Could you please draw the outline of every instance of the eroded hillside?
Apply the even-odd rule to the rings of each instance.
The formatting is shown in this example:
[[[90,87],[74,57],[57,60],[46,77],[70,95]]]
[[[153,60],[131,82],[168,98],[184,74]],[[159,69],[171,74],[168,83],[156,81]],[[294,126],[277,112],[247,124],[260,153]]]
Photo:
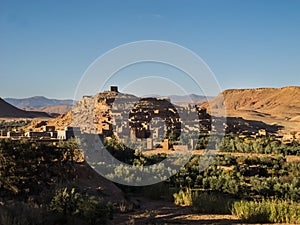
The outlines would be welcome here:
[[[239,89],[227,90],[223,92],[215,98],[210,101],[210,102],[203,105],[201,107],[207,108],[208,111],[212,111],[217,114],[219,108],[225,106],[226,110],[227,116],[232,117],[241,117],[244,119],[251,120],[262,121],[268,124],[277,124],[285,127],[285,130],[300,130],[300,87],[284,87],[282,88],[268,88],[246,89]]]

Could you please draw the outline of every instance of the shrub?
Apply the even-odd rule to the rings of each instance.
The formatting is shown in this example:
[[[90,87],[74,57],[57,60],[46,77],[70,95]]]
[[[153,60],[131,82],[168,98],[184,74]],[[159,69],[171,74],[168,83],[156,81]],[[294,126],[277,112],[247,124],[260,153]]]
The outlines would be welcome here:
[[[77,214],[79,214],[79,208],[83,201],[84,201],[81,195],[73,188],[69,191],[68,188],[63,188],[61,189],[57,189],[50,203],[49,208],[52,211],[68,216],[73,216]]]
[[[192,190],[188,188],[185,190],[181,190],[173,195],[174,197],[174,202],[176,205],[187,206],[192,206],[193,210],[198,213],[202,213],[223,214],[230,214],[232,206],[235,200],[231,197],[230,196],[215,192],[209,192],[211,193],[200,191],[192,191]]]
[[[187,188],[184,192],[184,190],[181,190],[177,193],[173,194],[174,199],[174,203],[177,205],[186,206],[191,206],[192,204],[192,196],[191,189]]]
[[[156,184],[143,187],[142,190],[142,195],[152,200],[156,200],[165,199],[172,201],[172,197],[175,191],[176,190],[173,190],[167,182],[161,182]]]
[[[193,210],[198,213],[202,213],[223,214],[228,214],[231,212],[231,208],[235,200],[232,198],[228,196],[223,195],[220,193],[216,193],[198,192],[194,192],[192,196],[192,202]]]
[[[32,221],[32,219],[30,213],[28,209],[22,206],[20,206],[2,207],[4,206],[0,207],[0,224],[3,225],[28,225],[33,224]]]
[[[77,192],[74,188],[70,189],[66,188],[59,188],[55,193],[49,205],[49,209],[54,212],[60,214],[58,215],[63,215],[70,220],[74,220],[79,219],[92,225],[101,224],[106,224],[108,219],[111,218],[112,207],[108,204],[105,203],[103,199],[96,199],[95,197],[85,196]]]
[[[245,201],[243,200],[239,202],[235,202],[233,205],[232,212],[233,215],[235,215],[241,219],[250,222],[257,222],[264,223],[269,222],[268,217],[269,213],[267,207],[266,209],[265,205],[259,202],[253,201]]]
[[[265,222],[274,223],[300,223],[300,204],[292,201],[280,200],[272,200],[252,201],[242,201],[233,203],[232,214],[237,216],[241,219],[250,222],[261,223]]]
[[[36,206],[21,202],[15,202],[13,203],[8,204],[10,205],[1,206],[0,209],[0,224],[3,225],[50,225],[61,224],[63,223],[58,223],[63,219],[53,213],[48,212],[44,209]]]
[[[25,197],[32,194],[38,195],[44,188],[49,188],[57,183],[58,180],[65,181],[74,179],[74,165],[67,159],[65,157],[69,149],[63,149],[53,146],[49,146],[27,140],[0,140],[0,191],[9,194]]]

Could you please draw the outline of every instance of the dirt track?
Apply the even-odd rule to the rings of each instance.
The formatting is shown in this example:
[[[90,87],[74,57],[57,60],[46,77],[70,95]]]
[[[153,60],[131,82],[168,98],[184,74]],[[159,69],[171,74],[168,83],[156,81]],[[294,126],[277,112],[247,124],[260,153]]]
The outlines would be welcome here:
[[[118,213],[114,215],[114,219],[110,223],[110,225],[169,225],[182,225],[186,224],[190,225],[207,224],[224,225],[237,224],[248,224],[241,221],[233,215],[205,215],[193,213],[191,207],[183,207],[175,206],[172,202],[164,201],[156,201],[150,200],[143,198],[137,198],[141,204],[141,208],[128,213]]]
[[[128,213],[120,213],[116,214],[114,219],[111,224],[125,225],[129,225],[162,224],[188,224],[192,225],[201,224],[236,224],[241,222],[238,219],[231,215],[207,215],[193,214],[191,207],[183,207],[175,206],[172,202],[147,200],[143,198],[138,198],[141,204],[141,208]]]

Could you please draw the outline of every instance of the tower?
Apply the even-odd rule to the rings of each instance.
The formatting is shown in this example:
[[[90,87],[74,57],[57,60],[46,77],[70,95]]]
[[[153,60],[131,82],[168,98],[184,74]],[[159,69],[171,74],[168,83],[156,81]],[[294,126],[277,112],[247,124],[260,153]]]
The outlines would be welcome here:
[[[113,92],[118,92],[118,86],[110,86],[110,91]]]

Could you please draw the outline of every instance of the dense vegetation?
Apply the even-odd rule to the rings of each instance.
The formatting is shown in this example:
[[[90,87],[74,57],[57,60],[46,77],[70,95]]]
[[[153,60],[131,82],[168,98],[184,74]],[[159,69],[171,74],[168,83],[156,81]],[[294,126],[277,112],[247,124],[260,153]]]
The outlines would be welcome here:
[[[105,224],[111,216],[111,206],[107,203],[99,196],[91,196],[81,191],[80,187],[76,187],[73,182],[76,178],[76,173],[74,165],[74,150],[75,144],[72,140],[68,142],[61,143],[57,146],[45,145],[30,141],[9,140],[5,139],[0,141],[0,224],[9,225],[61,224]]]
[[[242,135],[241,136],[234,134],[230,133],[224,136],[226,137],[215,135],[210,136],[203,134],[199,136],[197,146],[196,144],[196,149],[203,149],[207,148],[217,150],[224,152],[247,153],[272,154],[292,155],[296,155],[300,156],[300,145],[298,141],[293,141],[290,143],[284,143],[278,139],[274,137],[270,136],[262,136],[254,137]],[[210,142],[210,146],[207,146],[209,142]]]
[[[300,162],[287,163],[284,157],[253,157],[249,156],[245,157],[236,157],[228,155],[219,155],[213,164],[203,172],[199,173],[199,156],[195,156],[177,175],[172,177],[170,181],[171,184],[177,186],[181,189],[174,197],[176,204],[192,205],[195,211],[205,213],[227,213],[231,212],[243,219],[253,222],[283,222],[298,223],[300,216],[300,181]],[[286,210],[281,212],[274,220],[274,214],[282,210]]]
[[[217,155],[215,160],[208,168],[201,172],[199,163],[204,156],[194,156],[186,166],[184,167],[174,176],[169,181],[171,185],[179,187],[180,191],[174,194],[174,199],[176,204],[185,205],[191,205],[196,212],[207,213],[231,213],[246,221],[251,222],[300,223],[300,162],[287,162],[284,155],[299,155],[299,144],[295,142],[287,145],[283,144],[279,141],[264,137],[255,140],[251,139],[228,136],[222,142],[221,151],[226,152],[230,154]],[[230,155],[231,152],[249,153],[248,155],[238,156]],[[266,155],[260,156],[251,155],[251,153],[262,153]]]
[[[228,135],[222,140],[222,144],[219,148],[224,154],[216,155],[214,161],[203,172],[201,162],[205,162],[210,155],[205,156],[197,155],[193,156],[187,164],[183,167],[173,176],[161,185],[153,185],[157,197],[173,194],[175,204],[182,205],[191,205],[196,212],[205,213],[231,213],[245,220],[252,222],[270,222],[299,223],[300,213],[300,168],[300,162],[287,162],[285,156],[288,155],[299,155],[300,149],[299,143],[295,142],[288,144],[284,144],[277,140],[267,137],[259,137],[255,139],[251,138]],[[138,165],[148,165],[155,162],[155,159],[160,161],[168,156],[164,155],[149,156],[141,154],[135,154],[131,161]],[[236,156],[231,154],[231,152],[249,153],[246,155]],[[135,188],[127,188],[125,190],[131,192],[139,191]],[[213,142],[218,143],[218,137],[213,137]],[[255,156],[250,153],[259,153],[264,155]],[[124,176],[122,169],[117,171]],[[206,144],[204,140],[202,144]]]
[[[267,137],[251,138],[228,135],[223,139],[219,148],[224,154],[215,155],[194,155],[186,165],[164,182],[154,185],[141,188],[118,185],[128,194],[138,192],[153,199],[173,199],[176,204],[192,206],[195,212],[204,213],[231,213],[244,220],[252,222],[280,222],[299,223],[300,185],[300,162],[287,162],[285,155],[299,155],[299,143],[284,144],[277,140]],[[0,206],[0,224],[105,224],[111,216],[112,206],[106,202],[99,196],[92,196],[84,192],[72,182],[76,179],[74,156],[74,151],[77,146],[76,141],[61,142],[58,146],[38,144],[32,141],[2,139],[0,143]],[[112,155],[126,163],[138,167],[153,165],[167,158],[166,154],[152,155],[146,155],[141,152],[135,152],[131,149],[117,142],[115,138],[105,140],[105,145]],[[117,167],[110,176],[126,177],[128,173],[125,168]],[[209,157],[215,157],[211,164],[204,170],[201,163],[207,161]],[[232,151],[250,154],[241,156],[231,155]],[[126,204],[120,203],[120,211],[127,211]],[[213,141],[216,145],[220,143],[217,137],[213,137]],[[255,156],[250,153],[263,153],[265,155]],[[154,166],[153,170],[160,170],[160,166]],[[200,144],[204,146],[207,141],[203,140]],[[133,176],[126,179],[138,179]],[[106,168],[110,165],[103,163]]]
[[[293,155],[300,155],[300,144],[295,141],[287,144],[283,144],[280,140],[278,140],[273,137],[265,136],[254,138],[245,136],[241,137],[231,134],[225,136],[222,140],[222,144],[218,149],[221,151],[231,152],[250,153],[272,154]]]
[[[27,125],[32,121],[28,120],[19,120],[13,121],[15,120],[10,121],[0,120],[0,130],[7,131],[12,131],[18,129],[20,129],[21,131],[22,127],[23,127]]]
[[[194,156],[188,164],[184,167],[174,176],[169,180],[174,186],[185,187],[215,191],[234,195],[240,197],[246,197],[257,198],[260,196],[272,197],[272,196],[299,201],[300,199],[300,163],[287,163],[284,157],[260,157],[244,156],[238,157],[227,155],[217,155],[215,161],[204,171],[199,174],[199,161],[202,156]]]

